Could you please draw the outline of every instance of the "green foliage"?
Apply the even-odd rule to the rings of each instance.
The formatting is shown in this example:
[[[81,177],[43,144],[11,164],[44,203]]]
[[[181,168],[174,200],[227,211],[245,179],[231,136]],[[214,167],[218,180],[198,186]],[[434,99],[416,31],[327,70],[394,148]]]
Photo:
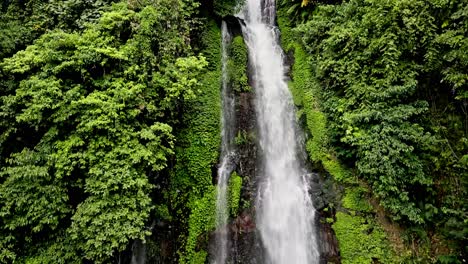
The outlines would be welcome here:
[[[466,52],[468,48],[468,14],[467,1],[463,0],[457,1],[436,1],[434,8],[441,11],[438,18],[442,23],[440,26],[443,32],[437,35],[433,41],[434,47],[430,50],[426,56],[431,70],[441,71],[442,76],[441,81],[450,85],[457,100],[464,100],[468,99],[468,56]]]
[[[458,260],[456,256],[452,255],[441,255],[443,256],[439,256],[437,260],[437,263],[444,264],[461,264],[462,262]]]
[[[242,185],[242,177],[241,177],[235,172],[233,172],[229,180],[228,188],[229,196],[228,201],[230,214],[234,217],[237,216],[240,202],[241,191]]]
[[[403,217],[413,222],[420,223],[426,221],[422,215],[423,209],[415,203],[416,195],[409,190],[418,188],[428,193],[433,180],[424,170],[424,155],[435,140],[418,120],[427,110],[427,102],[414,97],[418,84],[419,58],[415,50],[424,49],[429,39],[416,36],[432,36],[435,32],[434,22],[427,5],[420,1],[402,1],[397,0],[388,2],[364,1],[351,1],[338,6],[321,6],[312,20],[299,28],[304,34],[304,43],[315,59],[316,76],[323,88],[324,110],[330,118],[332,142],[342,142],[343,146],[338,152],[345,157],[355,157],[359,173],[372,184],[373,191],[381,198],[381,203],[390,210],[396,219]]]
[[[326,159],[322,160],[322,163],[326,171],[330,173],[334,178],[336,180],[339,182],[346,183],[356,183],[356,179],[354,178],[352,173],[348,170],[350,169],[345,168],[335,156],[327,156]]]
[[[206,251],[202,250],[193,254],[192,258],[189,263],[192,264],[202,264],[206,263],[206,259],[208,255],[208,253]]]
[[[221,31],[214,21],[209,21],[202,35],[204,43],[203,53],[207,56],[210,71],[205,73],[200,79],[203,88],[196,101],[186,108],[182,118],[184,126],[177,135],[176,157],[177,161],[174,173],[172,174],[170,191],[172,204],[176,211],[177,218],[188,232],[182,235],[182,248],[179,252],[180,256],[179,263],[205,263],[206,252],[198,251],[198,243],[201,236],[215,227],[215,218],[216,204],[211,169],[218,162],[218,150],[220,143],[220,118],[221,104],[220,100],[221,72],[221,42]],[[186,215],[187,210],[190,214]]]
[[[220,142],[220,123],[219,119],[221,106],[219,92],[221,81],[220,54],[220,30],[212,20],[207,28],[211,33],[206,40],[209,45],[205,48],[208,53],[217,55],[209,58],[208,62],[214,69],[204,74],[200,79],[203,89],[198,97],[196,102],[186,107],[185,112],[182,118],[184,126],[177,135],[178,141],[176,148],[176,152],[177,164],[175,170],[175,174],[172,180],[172,191],[178,191],[174,195],[180,195],[188,197],[188,190],[198,197],[202,197],[204,193],[212,187],[211,172],[211,167],[217,162],[218,156],[218,150]],[[175,202],[185,203],[188,199],[176,199],[174,198]]]
[[[435,13],[440,32],[433,40],[431,48],[425,57],[427,61],[425,67],[431,83],[435,83],[439,85],[432,85],[429,90],[431,106],[431,124],[434,128],[439,141],[434,151],[439,154],[430,157],[433,164],[436,177],[436,188],[441,197],[440,206],[435,205],[426,214],[440,226],[441,233],[451,240],[457,241],[458,250],[462,252],[467,250],[468,232],[467,224],[468,214],[468,137],[466,112],[468,89],[467,76],[467,60],[465,51],[468,47],[468,17],[467,1],[457,1],[449,2],[441,1],[435,3],[435,10],[440,11]]]
[[[336,221],[333,225],[339,243],[342,263],[346,264],[357,263],[355,264],[375,263],[376,261],[379,263],[398,263],[395,254],[391,249],[386,238],[386,236],[382,229],[377,226],[374,222],[359,216],[353,216],[340,212],[336,212]]]
[[[50,27],[52,23],[51,19],[45,13],[39,12],[45,10],[44,6],[45,4],[40,1],[24,1],[27,3],[22,3],[19,1],[12,1],[6,5],[4,4],[2,12],[0,14],[0,59],[10,55],[23,48],[39,36],[44,33],[46,29]]]
[[[95,22],[98,20],[102,12],[109,10],[109,4],[119,1],[113,0],[97,0],[93,1],[79,0],[66,1],[52,0],[44,7],[35,11],[45,10],[48,16],[53,18],[58,23],[57,27],[64,29],[81,29],[85,28],[86,23]],[[29,2],[35,2],[34,0]]]
[[[312,70],[309,63],[308,56],[301,44],[298,43],[298,39],[296,35],[292,30],[290,21],[286,18],[284,9],[279,9],[278,21],[282,34],[281,43],[288,51],[292,51],[294,56],[294,63],[291,70],[292,80],[289,85],[295,105],[301,110],[301,116],[305,116],[305,123],[307,130],[310,135],[306,143],[306,149],[310,157],[313,162],[321,162],[326,171],[330,173],[337,181],[351,183],[355,182],[350,173],[336,158],[328,136],[329,132],[327,128],[327,119],[320,106],[321,96],[320,86],[312,74]]]
[[[466,0],[446,1],[418,1],[396,0],[389,1],[353,0],[336,5],[323,5],[314,1],[313,13],[307,13],[305,22],[292,33],[282,29],[283,46],[294,50],[295,64],[300,56],[300,47],[293,42],[300,36],[311,58],[309,64],[293,70],[293,93],[296,105],[304,105],[303,113],[317,124],[315,130],[326,128],[329,145],[336,150],[337,157],[348,164],[356,166],[359,177],[370,183],[373,192],[392,217],[408,225],[425,225],[426,230],[432,227],[456,243],[454,249],[460,252],[466,251],[466,231],[468,176],[467,158],[466,83],[467,62],[466,54],[468,33]],[[300,83],[304,80],[312,80],[305,90],[309,95],[296,88],[298,84],[295,73],[306,67],[310,77],[302,77]],[[288,14],[294,17],[292,22],[283,16],[288,13],[284,6],[280,10],[278,22],[289,27],[300,20],[293,11]],[[315,160],[319,159],[323,140],[306,144],[310,155]],[[332,175],[340,175],[343,170],[334,163],[322,159],[322,163],[327,170],[337,170]],[[306,105],[321,110],[325,117],[310,115]],[[344,206],[353,207],[354,194],[347,193]],[[294,10],[305,9],[297,5],[300,1],[283,3]],[[311,103],[304,102],[310,95],[318,97]],[[340,179],[352,179],[348,177],[334,177]],[[328,122],[323,127],[321,119]]]
[[[193,200],[190,205],[191,211],[188,222],[188,234],[186,241],[184,255],[181,256],[180,263],[189,263],[198,264],[205,263],[207,254],[204,250],[198,250],[200,241],[208,241],[208,232],[213,230],[216,225],[216,189],[211,186],[202,198]],[[239,208],[240,195],[242,184],[242,178],[234,172],[229,179],[228,188],[228,203],[229,211],[231,216],[236,216]]]
[[[325,4],[332,4],[341,3],[343,0],[281,0],[277,3],[283,11],[284,15],[287,15],[290,21],[294,24],[299,23],[303,23],[311,19],[314,13],[314,11],[317,5],[322,3]]]
[[[239,10],[245,0],[213,0],[213,7],[215,15],[216,15],[222,18],[229,15],[233,15],[240,11],[241,10]]]
[[[367,199],[368,191],[368,190],[363,187],[350,187],[346,189],[345,194],[342,200],[342,204],[344,208],[349,209],[354,211],[368,213],[372,211],[372,207],[368,201]]]
[[[54,177],[47,165],[47,154],[24,149],[21,153],[15,154],[9,161],[10,166],[0,172],[0,178],[3,182],[0,186],[0,213],[2,228],[0,232],[2,235],[0,242],[0,262],[3,263],[11,262],[18,257],[16,245],[22,238],[29,242],[24,246],[30,245],[30,240],[41,235],[49,230],[57,230],[61,221],[63,221],[72,210],[67,204],[69,200],[65,183]],[[12,233],[10,230],[17,231]]]
[[[153,207],[150,195],[153,188],[147,175],[161,172],[167,165],[169,157],[174,154],[174,126],[178,124],[176,110],[194,99],[202,86],[200,78],[207,63],[204,57],[187,56],[191,49],[186,43],[190,33],[188,29],[189,17],[178,14],[178,10],[187,6],[184,1],[164,0],[154,4],[143,4],[139,10],[130,10],[125,2],[114,5],[94,24],[87,24],[83,32],[69,33],[59,30],[53,30],[41,36],[31,45],[0,63],[0,70],[12,81],[0,96],[0,148],[2,168],[0,174],[0,262],[9,262],[19,258],[29,263],[51,262],[56,263],[75,263],[85,259],[98,263],[108,262],[115,252],[123,251],[133,239],[144,239],[149,233],[145,227]],[[163,27],[166,23],[174,24],[170,29]]]
[[[250,92],[252,88],[248,84],[247,70],[247,66],[248,56],[247,48],[241,36],[237,36],[233,38],[233,39],[229,49],[228,71],[231,85],[233,90],[237,92]]]
[[[239,146],[247,144],[253,140],[253,136],[252,134],[247,132],[243,130],[239,130],[234,140],[235,144]]]
[[[155,215],[157,219],[162,219],[167,221],[171,221],[172,219],[172,217],[169,211],[169,209],[167,205],[165,204],[161,204],[159,205],[155,205]]]
[[[24,1],[4,1],[3,11],[0,15],[0,58],[10,55],[24,48],[37,38],[48,30],[55,28],[59,28],[65,30],[81,30],[85,28],[86,23],[95,22],[99,19],[101,13],[108,10],[111,3],[116,2],[115,0],[99,0],[95,1],[79,0],[60,1],[56,0],[49,1],[28,0]]]
[[[184,256],[181,256],[179,262],[182,263],[201,264],[205,262],[207,254],[204,250],[197,250],[197,246],[201,236],[214,229],[216,224],[216,199],[215,188],[213,187],[205,193],[205,195],[201,198],[193,200],[190,205],[191,211],[188,222],[188,236],[186,240]]]

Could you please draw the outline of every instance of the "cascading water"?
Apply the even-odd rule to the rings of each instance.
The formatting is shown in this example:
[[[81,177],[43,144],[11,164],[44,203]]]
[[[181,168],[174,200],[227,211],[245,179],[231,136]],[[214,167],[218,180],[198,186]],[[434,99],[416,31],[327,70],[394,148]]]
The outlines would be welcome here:
[[[235,153],[233,141],[234,141],[234,136],[235,120],[234,111],[235,104],[234,97],[230,89],[229,80],[229,76],[227,68],[228,60],[228,47],[231,42],[231,36],[224,21],[222,23],[222,107],[221,128],[222,132],[221,153],[221,161],[218,170],[217,199],[216,208],[216,222],[217,226],[216,241],[216,253],[214,263],[219,264],[224,264],[227,258],[228,242],[228,233],[227,224],[228,216],[227,201],[228,181],[234,167],[234,161]]]
[[[295,128],[295,115],[291,95],[286,82],[286,71],[283,60],[283,52],[279,44],[279,33],[275,23],[276,8],[274,0],[245,0],[244,9],[237,15],[246,22],[242,29],[245,41],[248,47],[250,64],[252,68],[252,79],[256,97],[255,101],[259,132],[259,142],[262,153],[262,164],[259,191],[256,206],[257,227],[266,252],[267,262],[277,264],[293,263],[298,264],[307,264],[320,262],[314,226],[314,217],[315,211],[308,193],[308,182],[307,171],[302,167],[298,157],[300,153]]]
[[[146,262],[146,244],[142,243],[142,241],[140,240],[135,240],[132,246],[132,255],[130,264],[145,264]]]

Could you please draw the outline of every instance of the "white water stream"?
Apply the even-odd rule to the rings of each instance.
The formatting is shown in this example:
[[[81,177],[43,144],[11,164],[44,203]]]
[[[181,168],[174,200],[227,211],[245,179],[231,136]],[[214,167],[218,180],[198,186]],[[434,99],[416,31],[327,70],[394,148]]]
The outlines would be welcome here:
[[[216,241],[216,254],[214,264],[221,264],[226,263],[228,246],[228,230],[227,226],[228,214],[227,202],[228,182],[234,167],[234,160],[235,152],[234,148],[235,118],[235,106],[234,95],[230,90],[229,80],[229,76],[227,68],[228,60],[228,48],[232,38],[228,30],[225,22],[223,20],[222,25],[222,100],[221,133],[222,140],[221,145],[221,151],[220,162],[218,170],[217,199],[216,208],[216,222],[217,226]]]
[[[266,251],[266,262],[274,264],[310,264],[319,262],[319,256],[315,230],[313,225],[315,212],[308,191],[308,172],[301,166],[299,158],[298,136],[295,129],[295,112],[291,95],[286,82],[286,71],[283,58],[284,54],[279,44],[279,32],[275,24],[276,11],[274,0],[245,0],[245,6],[238,16],[246,22],[242,29],[245,41],[248,47],[250,64],[252,68],[253,83],[256,99],[255,103],[259,130],[259,142],[262,155],[259,191],[256,206],[256,220],[261,239]]]

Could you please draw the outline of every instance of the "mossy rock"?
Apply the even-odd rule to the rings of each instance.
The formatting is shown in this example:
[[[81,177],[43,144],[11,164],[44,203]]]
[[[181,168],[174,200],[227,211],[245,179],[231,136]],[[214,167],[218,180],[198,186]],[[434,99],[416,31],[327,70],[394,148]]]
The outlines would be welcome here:
[[[363,187],[358,186],[356,187],[348,187],[345,192],[345,194],[342,200],[342,204],[344,208],[355,211],[356,212],[369,213],[372,211],[372,207],[367,199],[368,191],[367,189]]]
[[[232,217],[236,217],[237,216],[240,202],[242,183],[242,177],[241,177],[235,172],[234,171],[229,180],[229,205],[230,213]]]
[[[230,57],[228,63],[228,70],[232,87],[235,92],[249,92],[253,89],[248,84],[247,70],[248,56],[248,51],[243,39],[240,35],[233,38],[233,39],[229,49],[230,51]]]
[[[183,248],[179,249],[179,263],[204,263],[207,255],[205,251],[200,249],[200,241],[208,240],[203,237],[215,228],[216,201],[215,188],[212,183],[212,173],[211,168],[217,163],[219,155],[219,147],[221,142],[220,129],[221,99],[220,93],[221,79],[221,31],[215,22],[211,19],[203,33],[204,47],[203,53],[209,63],[209,68],[202,78],[203,88],[190,108],[185,109],[183,117],[184,127],[180,128],[177,137],[176,156],[177,164],[171,175],[171,198],[174,202],[175,207],[180,208],[178,214],[179,220],[187,231],[180,237],[184,242]],[[189,211],[188,218],[185,211]]]
[[[396,263],[396,257],[390,246],[385,233],[382,228],[377,225],[375,221],[367,219],[363,217],[350,215],[343,212],[336,212],[336,221],[332,226],[336,234],[339,244],[343,264],[360,264],[383,263]]]

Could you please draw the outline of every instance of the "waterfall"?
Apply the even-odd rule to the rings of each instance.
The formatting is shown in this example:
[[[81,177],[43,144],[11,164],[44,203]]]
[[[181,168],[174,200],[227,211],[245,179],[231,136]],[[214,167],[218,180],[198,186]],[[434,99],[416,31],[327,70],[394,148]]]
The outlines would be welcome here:
[[[234,161],[235,153],[234,147],[235,127],[235,103],[234,96],[230,88],[228,69],[228,58],[229,60],[228,49],[232,38],[228,30],[225,22],[223,20],[222,25],[222,97],[221,136],[221,156],[218,171],[217,197],[216,208],[216,222],[217,226],[216,239],[216,253],[214,263],[219,264],[224,264],[228,256],[228,230],[227,226],[228,214],[227,202],[228,182],[235,165]]]
[[[146,244],[145,244],[140,240],[135,240],[132,246],[132,251],[131,264],[145,264],[146,262]]]
[[[284,55],[279,43],[279,32],[275,24],[276,9],[274,0],[246,0],[243,9],[237,16],[244,20],[245,24],[242,29],[244,38],[248,47],[250,64],[252,68],[251,76],[256,98],[255,103],[258,122],[259,136],[259,142],[262,158],[260,172],[260,182],[256,204],[256,221],[262,243],[265,249],[266,261],[273,264],[284,264],[288,263],[301,264],[319,263],[319,255],[314,224],[315,211],[308,193],[309,181],[307,172],[300,162],[299,138],[296,131],[295,114],[291,95],[286,82],[286,69],[284,63]]]

